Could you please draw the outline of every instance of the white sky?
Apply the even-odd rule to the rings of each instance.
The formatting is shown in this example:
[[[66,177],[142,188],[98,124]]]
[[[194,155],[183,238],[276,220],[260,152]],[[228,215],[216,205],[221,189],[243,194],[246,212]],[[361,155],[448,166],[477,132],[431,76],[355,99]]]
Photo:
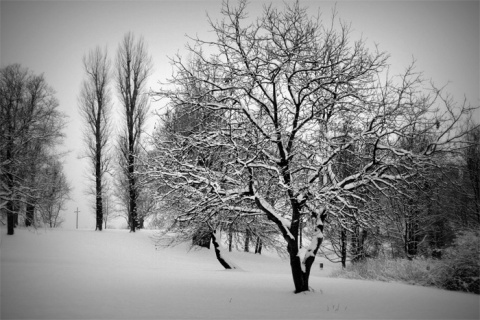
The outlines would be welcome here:
[[[82,140],[82,122],[77,111],[78,107],[77,99],[83,77],[82,56],[96,45],[107,46],[111,58],[115,56],[116,49],[124,34],[131,30],[136,36],[143,35],[153,59],[155,71],[150,80],[151,89],[159,88],[158,81],[164,80],[172,74],[167,56],[171,56],[178,52],[186,54],[184,47],[188,40],[185,35],[208,37],[212,36],[206,17],[206,12],[215,19],[220,17],[221,1],[7,1],[1,0],[0,5],[0,63],[2,67],[14,63],[19,63],[36,73],[44,73],[47,81],[56,91],[61,110],[69,116],[64,148],[72,151],[65,159],[65,170],[73,188],[72,198],[64,215],[66,219],[64,227],[75,228],[75,208],[80,209],[79,228],[95,228],[94,214],[84,193],[88,183],[85,177],[85,162],[78,159],[84,147]],[[390,53],[391,70],[398,74],[415,58],[418,71],[423,71],[425,77],[440,85],[449,84],[447,89],[460,103],[465,96],[470,104],[479,106],[480,34],[479,1],[385,1],[337,1],[337,9],[340,19],[351,22],[354,30],[351,40],[357,40],[361,34],[370,44],[377,43],[382,51]],[[327,19],[335,3],[333,1],[299,1],[316,15],[318,8]],[[262,1],[252,0],[248,10],[252,18],[261,14]],[[284,1],[275,0],[273,5],[282,6]],[[160,104],[152,104],[152,109],[159,108]],[[116,110],[120,110],[120,105],[115,105]]]

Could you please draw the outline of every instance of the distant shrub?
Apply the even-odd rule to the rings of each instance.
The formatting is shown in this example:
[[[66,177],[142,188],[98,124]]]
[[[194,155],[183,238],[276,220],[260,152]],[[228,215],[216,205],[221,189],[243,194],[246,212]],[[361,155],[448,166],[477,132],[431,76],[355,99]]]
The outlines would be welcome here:
[[[410,284],[426,286],[434,286],[450,290],[470,292],[480,294],[480,237],[478,231],[461,232],[457,237],[452,246],[443,250],[442,259],[431,259],[417,258],[412,260],[402,259],[366,259],[349,265],[344,269],[335,270],[330,276],[337,277],[355,279],[360,279],[384,281],[397,281]]]
[[[437,285],[449,290],[462,291],[470,292],[480,294],[480,235],[478,231],[466,231],[461,233],[455,240],[452,246],[444,250],[442,259],[433,271]]]
[[[431,277],[431,261],[424,259],[415,259],[411,260],[401,259],[381,259],[368,259],[349,265],[344,269],[337,270],[332,273],[331,276],[336,277],[385,281],[397,281],[411,284],[427,286],[435,285]]]

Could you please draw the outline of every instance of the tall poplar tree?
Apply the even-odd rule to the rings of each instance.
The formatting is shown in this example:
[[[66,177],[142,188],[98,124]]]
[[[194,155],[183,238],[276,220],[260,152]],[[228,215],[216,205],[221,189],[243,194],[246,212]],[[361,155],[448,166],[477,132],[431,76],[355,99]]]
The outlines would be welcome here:
[[[148,95],[146,86],[148,78],[152,69],[152,65],[151,58],[148,54],[146,45],[142,37],[136,39],[134,35],[129,32],[124,37],[118,48],[116,62],[116,84],[119,95],[119,99],[123,110],[123,118],[124,122],[122,126],[119,143],[120,151],[120,163],[124,176],[125,183],[122,184],[126,189],[124,193],[128,195],[127,208],[130,231],[134,233],[137,226],[137,204],[139,196],[138,187],[138,179],[135,172],[137,167],[137,159],[140,149],[141,137],[147,116],[149,107]]]
[[[82,86],[79,101],[79,109],[85,123],[85,127],[84,138],[86,146],[86,157],[91,161],[93,178],[95,187],[92,192],[95,196],[96,230],[102,231],[103,215],[103,191],[105,184],[105,175],[109,169],[110,158],[109,157],[108,144],[111,133],[111,98],[109,89],[110,73],[110,63],[107,56],[107,49],[103,50],[98,46],[87,54],[83,59],[83,63],[86,76]]]

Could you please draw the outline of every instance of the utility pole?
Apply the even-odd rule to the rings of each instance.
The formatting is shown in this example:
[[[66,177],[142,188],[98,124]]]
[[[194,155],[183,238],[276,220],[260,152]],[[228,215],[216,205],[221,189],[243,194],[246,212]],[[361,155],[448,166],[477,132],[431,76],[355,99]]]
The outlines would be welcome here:
[[[78,210],[78,206],[76,211],[73,212],[76,212],[76,229],[78,229],[78,213],[81,211]]]

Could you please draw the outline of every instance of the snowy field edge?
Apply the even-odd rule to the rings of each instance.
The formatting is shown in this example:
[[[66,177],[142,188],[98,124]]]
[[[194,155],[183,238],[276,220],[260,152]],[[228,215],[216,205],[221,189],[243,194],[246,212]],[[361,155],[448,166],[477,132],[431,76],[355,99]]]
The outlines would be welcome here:
[[[107,230],[100,232],[85,230],[47,230],[17,229],[14,236],[6,236],[6,230],[2,226],[0,247],[1,271],[1,319],[366,319],[479,319],[479,299],[478,295],[401,284],[333,278],[327,277],[329,271],[314,269],[311,279],[312,293],[294,295],[288,262],[272,255],[256,255],[249,253],[235,252],[230,256],[244,271],[236,272],[225,271],[216,260],[212,249],[188,250],[187,244],[171,248],[156,248],[152,240],[153,231],[145,230],[135,233],[129,233],[125,230]]]

